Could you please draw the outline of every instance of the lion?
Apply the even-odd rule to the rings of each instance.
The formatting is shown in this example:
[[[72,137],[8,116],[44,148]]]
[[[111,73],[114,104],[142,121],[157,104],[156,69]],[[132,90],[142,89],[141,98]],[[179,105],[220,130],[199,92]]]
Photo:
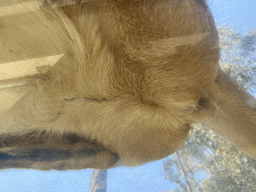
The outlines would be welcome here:
[[[125,166],[136,166],[164,158],[181,148],[188,137],[192,124],[203,123],[211,125],[219,134],[224,136],[246,154],[256,159],[256,99],[223,72],[219,65],[220,52],[218,34],[212,14],[205,0],[127,0],[55,1],[33,1],[17,0],[14,5],[9,5],[5,0],[0,0],[0,30],[1,48],[0,57],[2,72],[1,83],[5,85],[0,91],[2,98],[0,116],[0,168],[26,168],[44,170],[54,169],[59,170],[92,168],[106,169],[120,165]],[[53,64],[48,62],[49,57],[55,58]]]

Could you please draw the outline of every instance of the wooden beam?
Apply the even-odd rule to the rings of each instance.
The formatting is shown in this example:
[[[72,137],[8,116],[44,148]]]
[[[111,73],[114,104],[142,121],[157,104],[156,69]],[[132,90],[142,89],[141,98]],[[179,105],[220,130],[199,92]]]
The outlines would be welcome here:
[[[0,17],[2,17],[19,14],[25,13],[38,10],[43,6],[44,0],[33,0],[33,1],[21,3],[0,7]],[[94,0],[61,0],[63,1],[58,1],[55,3],[53,3],[52,7],[54,8],[66,6],[74,5],[77,3],[81,4],[84,3],[89,2]]]
[[[0,64],[0,111],[4,111],[8,110],[20,100],[30,89],[30,87],[26,87],[26,78],[23,78],[29,75],[34,75],[40,73],[46,73],[50,67],[54,66],[63,56],[63,54],[59,55],[45,57],[33,59],[21,61],[13,62],[2,64]]]
[[[59,54],[61,55],[57,55],[44,57],[32,59],[20,61],[17,61],[8,63],[0,64],[0,81],[2,80],[6,80],[11,79],[34,75],[39,73],[43,73],[47,72],[49,68],[55,65],[63,56],[63,54]]]
[[[24,13],[32,11],[35,11],[39,9],[42,4],[43,3],[38,1],[34,1],[32,2],[20,3],[18,4],[6,6],[0,7],[0,17],[3,17],[16,14]]]
[[[0,89],[0,111],[4,111],[8,110],[18,102],[30,89],[28,88],[12,87],[14,88],[4,89]]]

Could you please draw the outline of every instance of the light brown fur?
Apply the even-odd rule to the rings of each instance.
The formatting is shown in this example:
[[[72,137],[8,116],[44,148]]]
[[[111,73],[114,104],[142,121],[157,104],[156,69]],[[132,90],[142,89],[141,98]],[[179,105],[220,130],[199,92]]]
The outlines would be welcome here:
[[[59,141],[64,135],[73,134],[85,139],[83,142],[92,148],[96,147],[107,151],[98,158],[103,160],[100,166],[95,155],[95,164],[90,158],[90,163],[80,167],[70,163],[61,169],[106,168],[115,165],[118,155],[123,165],[130,166],[138,165],[163,158],[179,149],[185,141],[189,133],[191,124],[205,122],[213,124],[218,132],[229,139],[246,153],[256,159],[256,113],[254,108],[248,105],[248,100],[252,103],[256,103],[255,99],[223,73],[218,65],[219,59],[218,35],[211,13],[204,0],[199,1],[195,0],[180,1],[176,0],[161,0],[157,1],[149,0],[95,0],[81,4],[53,8],[47,3],[40,10],[29,12],[20,16],[6,16],[0,18],[0,30],[1,48],[0,59],[1,63],[58,54],[64,54],[63,59],[45,74],[29,77],[28,83],[24,86],[32,88],[18,103],[9,110],[0,113],[0,132],[4,137],[0,138],[4,142],[11,136],[28,138],[24,145],[34,146],[36,138],[41,138],[43,144],[48,142],[47,137],[54,138]],[[21,163],[18,167],[45,169],[60,169],[58,166],[51,164],[26,166]],[[4,160],[8,163],[8,158],[15,156],[20,157],[20,153],[6,150],[6,145],[2,145],[0,153],[9,157]],[[64,140],[57,148],[63,151],[67,151]],[[50,151],[52,143],[43,148]],[[14,142],[17,149],[21,148],[19,142]],[[83,149],[84,161],[89,160],[85,158],[87,152]],[[32,133],[33,137],[23,137]],[[39,150],[44,145],[37,144]],[[2,168],[10,168],[3,163]],[[70,162],[79,157],[70,158]],[[70,143],[69,151],[73,149]],[[91,146],[92,141],[97,144]]]

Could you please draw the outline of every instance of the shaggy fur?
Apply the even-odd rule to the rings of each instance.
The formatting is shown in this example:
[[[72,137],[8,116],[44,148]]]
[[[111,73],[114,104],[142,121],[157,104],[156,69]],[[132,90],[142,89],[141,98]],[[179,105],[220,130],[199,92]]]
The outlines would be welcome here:
[[[42,169],[71,169],[94,168],[104,169],[115,165],[118,159],[124,166],[134,166],[163,158],[178,150],[184,143],[189,133],[191,124],[202,122],[211,123],[219,133],[225,136],[247,154],[256,159],[256,122],[255,99],[222,72],[218,64],[219,60],[218,34],[210,11],[205,0],[94,0],[83,3],[77,1],[72,5],[61,6],[47,1],[36,11],[26,9],[26,12],[0,17],[0,63],[60,54],[64,54],[63,58],[45,74],[41,74],[29,77],[25,86],[31,90],[9,110],[0,113],[0,138],[1,142],[0,155],[0,168],[8,168],[12,167]]]

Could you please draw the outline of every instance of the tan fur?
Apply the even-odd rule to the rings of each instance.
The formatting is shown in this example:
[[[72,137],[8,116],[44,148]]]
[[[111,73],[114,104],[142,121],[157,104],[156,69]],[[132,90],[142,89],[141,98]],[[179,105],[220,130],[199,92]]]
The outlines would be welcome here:
[[[106,162],[112,162],[107,167],[111,167],[116,161],[116,154],[125,166],[133,166],[160,159],[165,157],[179,149],[183,144],[188,136],[191,124],[201,122],[209,122],[215,126],[217,131],[232,141],[246,153],[256,159],[256,124],[255,99],[247,93],[222,72],[218,65],[219,57],[218,35],[211,13],[204,0],[199,1],[193,0],[180,1],[176,0],[103,0],[95,0],[80,4],[77,0],[75,5],[62,6],[53,9],[49,3],[43,4],[42,8],[35,11],[28,11],[19,15],[4,16],[0,17],[0,34],[1,46],[0,59],[1,63],[59,54],[64,54],[63,58],[44,75],[31,76],[26,86],[31,89],[17,104],[7,111],[0,112],[0,134],[10,136],[25,135],[33,132],[37,133],[35,137],[41,138],[44,134],[59,138],[67,134],[74,134],[86,139],[85,143],[95,142],[107,151],[98,158],[102,160],[102,167],[95,156],[95,163],[86,164],[80,167],[74,167],[69,163],[70,168],[106,168]],[[42,169],[43,166],[25,165],[21,163],[18,167]],[[0,153],[12,155],[4,150],[6,146],[2,146]],[[36,140],[29,137],[31,147]],[[59,149],[67,150],[64,145],[58,145]],[[49,164],[48,169],[58,167]],[[16,141],[16,147],[20,147]]]

